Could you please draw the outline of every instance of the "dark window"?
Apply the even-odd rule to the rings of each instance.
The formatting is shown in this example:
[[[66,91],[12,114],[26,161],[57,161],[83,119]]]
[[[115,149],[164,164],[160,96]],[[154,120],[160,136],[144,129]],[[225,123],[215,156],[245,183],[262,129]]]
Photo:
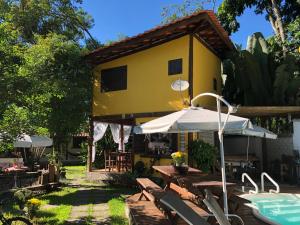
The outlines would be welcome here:
[[[181,74],[182,72],[182,59],[177,59],[173,60],[170,60],[168,63],[168,75],[170,75]]]
[[[145,135],[138,134],[134,134],[133,137],[133,148],[134,152],[138,153],[145,152],[146,147],[148,143],[146,138]]]
[[[213,88],[216,92],[217,90],[217,79],[215,78],[213,78]]]
[[[81,145],[85,142],[87,141],[87,137],[73,137],[73,148],[81,148]]]
[[[101,92],[105,92],[121,90],[126,90],[127,88],[127,66],[120,66],[122,67],[118,67],[107,69],[105,69],[101,71]]]

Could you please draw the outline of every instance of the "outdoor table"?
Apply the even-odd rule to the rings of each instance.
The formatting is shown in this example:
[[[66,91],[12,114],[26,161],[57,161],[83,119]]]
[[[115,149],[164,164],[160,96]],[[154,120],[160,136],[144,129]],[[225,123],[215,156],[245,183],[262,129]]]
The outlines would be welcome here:
[[[205,197],[204,189],[209,189],[218,199],[219,204],[223,207],[223,185],[222,181],[221,176],[204,173],[200,170],[193,168],[189,167],[188,173],[186,175],[182,175],[177,172],[173,166],[155,166],[151,167],[156,171],[159,172],[166,183],[165,189],[170,188],[170,184],[173,183],[178,184],[180,187],[185,188],[190,192],[194,194],[201,200]],[[235,186],[236,188],[236,183],[227,182],[226,186],[227,188],[227,192],[228,200],[232,196]]]
[[[167,189],[170,187],[170,183],[174,181],[176,181],[177,177],[193,175],[195,176],[203,174],[201,170],[190,167],[189,167],[188,171],[186,175],[180,175],[173,166],[152,166],[153,169],[161,174],[166,184],[165,189]]]
[[[14,176],[14,188],[17,188],[17,173],[26,171],[27,169],[28,171],[28,167],[20,167],[22,168],[14,167],[8,167],[10,168],[6,168],[5,171],[5,172],[10,173],[12,173]]]

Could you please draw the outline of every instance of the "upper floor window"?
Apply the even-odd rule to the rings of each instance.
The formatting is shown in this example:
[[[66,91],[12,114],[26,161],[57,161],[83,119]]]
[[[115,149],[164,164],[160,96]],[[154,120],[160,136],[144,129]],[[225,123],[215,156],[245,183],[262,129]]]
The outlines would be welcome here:
[[[214,91],[217,91],[218,87],[217,89],[217,79],[215,78],[213,78],[213,87]]]
[[[168,75],[170,75],[181,74],[182,72],[182,60],[181,58],[179,59],[170,60],[168,63]]]
[[[119,66],[121,67],[116,67],[102,70],[101,73],[101,92],[106,92],[122,90],[126,90],[127,88],[127,66]]]

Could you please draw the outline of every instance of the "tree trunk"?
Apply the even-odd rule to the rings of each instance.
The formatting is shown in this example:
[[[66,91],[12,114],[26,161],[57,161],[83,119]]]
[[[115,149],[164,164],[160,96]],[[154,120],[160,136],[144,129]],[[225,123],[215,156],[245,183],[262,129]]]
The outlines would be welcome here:
[[[275,23],[274,20],[271,22],[270,20],[271,25],[276,27],[277,33],[276,33],[277,35],[280,39],[282,44],[283,54],[285,56],[286,56],[286,52],[287,50],[285,46],[285,33],[283,25],[282,18],[280,11],[280,10],[276,1],[277,0],[271,0],[272,7],[272,11],[275,18]],[[273,17],[271,18],[273,19]],[[269,17],[270,19],[270,16]]]

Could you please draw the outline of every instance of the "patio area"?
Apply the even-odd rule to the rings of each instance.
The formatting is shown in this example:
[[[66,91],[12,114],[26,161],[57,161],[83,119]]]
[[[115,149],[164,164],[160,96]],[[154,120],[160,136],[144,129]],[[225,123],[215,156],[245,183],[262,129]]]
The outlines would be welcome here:
[[[126,199],[126,213],[131,225],[132,224],[175,224],[187,224],[192,223],[193,217],[187,209],[183,209],[181,205],[186,205],[186,207],[193,210],[197,215],[200,222],[195,224],[228,224],[226,221],[216,221],[217,213],[205,204],[205,200],[207,197],[205,193],[207,188],[211,192],[218,203],[222,207],[222,182],[212,180],[221,180],[220,176],[211,175],[205,174],[198,170],[191,168],[186,175],[181,175],[174,171],[173,166],[155,166],[154,170],[158,171],[164,178],[166,185],[161,187],[146,178],[137,178],[137,182],[140,188],[140,192],[133,195]],[[227,183],[228,187],[228,199],[229,213],[238,215],[243,221],[245,225],[263,225],[268,224],[257,218],[253,212],[253,208],[248,206],[251,202],[241,197],[246,192],[242,192],[242,188],[241,183]],[[291,193],[296,194],[300,193],[299,186],[281,185],[281,193]],[[178,198],[178,205],[172,201],[165,203],[164,197],[170,192],[175,193]],[[239,220],[231,219],[230,224],[242,224]],[[200,223],[201,218],[209,223]]]

